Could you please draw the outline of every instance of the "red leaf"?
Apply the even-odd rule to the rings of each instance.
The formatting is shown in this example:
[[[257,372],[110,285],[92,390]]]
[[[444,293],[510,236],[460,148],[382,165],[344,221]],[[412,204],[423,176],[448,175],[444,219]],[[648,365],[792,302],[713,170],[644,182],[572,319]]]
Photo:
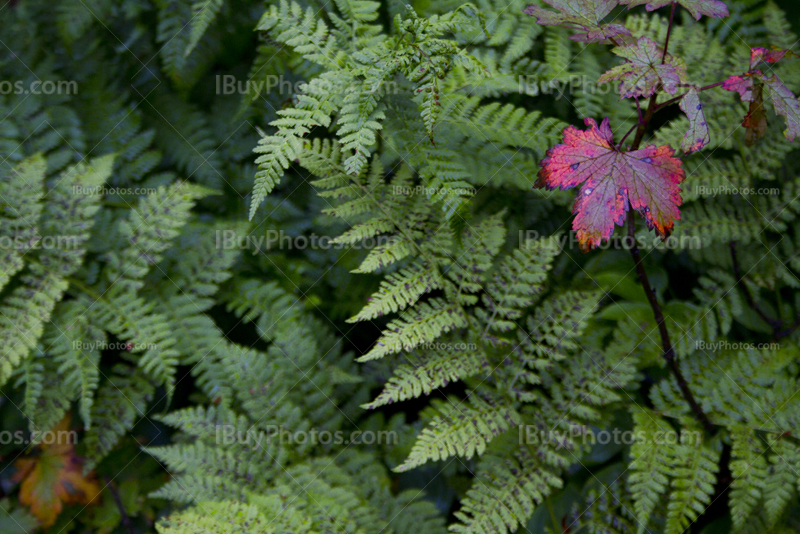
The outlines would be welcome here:
[[[599,128],[594,119],[587,118],[584,123],[590,128],[584,132],[570,125],[564,132],[564,143],[551,148],[542,162],[536,187],[568,189],[583,184],[573,207],[576,217],[572,224],[584,252],[610,238],[615,224],[623,225],[629,207],[637,210],[645,219],[649,226],[665,239],[671,233],[675,220],[680,220],[681,191],[679,185],[685,177],[680,160],[673,157],[674,150],[668,146],[657,147],[653,145],[624,154],[614,146],[613,137],[608,118],[604,119]]]
[[[719,0],[678,0],[678,2],[692,14],[699,21],[702,15],[719,18],[729,16],[729,12],[726,4]],[[620,3],[628,5],[629,8],[640,5],[646,4],[646,10],[651,11],[672,4],[674,0],[621,0]]]
[[[796,56],[791,50],[779,49],[769,49],[761,47],[751,48],[751,57],[750,70],[752,71],[760,62],[764,61],[770,63],[776,63],[788,55],[789,57]]]
[[[599,78],[598,83],[603,83],[620,80],[620,98],[651,97],[661,85],[669,94],[675,94],[677,85],[686,81],[686,65],[682,60],[667,55],[667,62],[662,64],[663,52],[656,42],[646,37],[641,37],[634,43],[613,48],[614,53],[628,61],[624,64],[617,66],[608,71]]]
[[[625,27],[619,24],[613,24],[601,25],[600,23],[617,5],[617,0],[543,0],[548,4],[559,11],[555,12],[532,5],[525,8],[523,12],[537,18],[537,24],[546,25],[555,25],[572,24],[580,26],[586,32],[574,35],[570,38],[577,41],[588,42],[600,42],[619,35],[632,35]]]
[[[741,75],[732,76],[723,82],[723,89],[730,91],[735,91],[739,93],[740,97],[743,102],[749,102],[753,100],[754,76],[761,76],[761,71],[754,71],[752,72]]]

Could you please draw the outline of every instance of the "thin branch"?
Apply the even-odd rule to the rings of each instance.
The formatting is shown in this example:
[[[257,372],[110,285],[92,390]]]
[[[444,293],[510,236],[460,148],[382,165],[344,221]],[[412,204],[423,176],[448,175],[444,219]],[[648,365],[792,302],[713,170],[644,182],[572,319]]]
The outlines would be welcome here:
[[[663,357],[671,373],[675,378],[683,396],[693,412],[695,417],[709,434],[715,434],[715,428],[694,397],[685,378],[682,373],[678,364],[663,314],[656,295],[650,284],[646,271],[642,263],[641,254],[635,239],[635,211],[631,210],[628,214],[628,232],[631,243],[630,252],[634,261],[636,271],[651,307],[658,327],[662,343]],[[636,136],[631,146],[631,151],[639,149],[651,119],[657,108],[657,97],[655,93],[651,98],[644,116],[637,126]],[[673,2],[671,16],[664,49],[663,63],[666,58],[666,53],[673,23],[676,6],[676,2]]]
[[[618,148],[619,146],[621,148],[624,142],[634,130],[635,130],[639,127],[639,123],[633,125],[627,133],[626,133],[618,144]]]
[[[680,95],[662,103],[656,106],[656,111],[657,111],[669,106],[681,100],[686,96],[688,92]],[[702,92],[722,85],[725,82],[723,81],[706,86],[697,89],[698,92]],[[684,86],[683,84],[678,86]]]
[[[741,270],[736,250],[736,244],[733,240],[729,245],[730,249],[734,272],[737,285],[741,287],[748,305],[768,324],[772,327],[776,334],[782,326],[782,321],[770,317],[758,306],[754,299],[752,294],[747,286],[744,282],[744,277]]]
[[[662,342],[663,356],[670,371],[676,380],[683,396],[692,410],[696,419],[700,422],[709,434],[715,434],[715,428],[693,396],[688,384],[681,371],[675,356],[664,317],[656,295],[650,283],[642,262],[640,251],[635,239],[635,212],[631,211],[628,215],[628,227],[631,244],[630,252],[634,260],[637,273],[651,307],[656,320]]]
[[[773,340],[777,341],[794,333],[800,326],[800,318],[799,316],[794,324],[788,328],[778,331],[774,335]]]
[[[663,52],[661,64],[665,64],[666,60],[669,43],[672,29],[673,25],[674,17],[677,5],[677,1],[673,0],[671,8],[670,18]]]

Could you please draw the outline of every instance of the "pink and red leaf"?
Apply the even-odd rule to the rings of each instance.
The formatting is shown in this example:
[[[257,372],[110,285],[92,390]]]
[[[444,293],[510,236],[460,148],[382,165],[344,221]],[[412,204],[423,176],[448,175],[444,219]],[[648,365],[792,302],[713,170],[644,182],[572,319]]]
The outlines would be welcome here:
[[[542,160],[537,187],[568,189],[579,185],[583,185],[573,206],[576,217],[573,223],[581,248],[585,251],[609,239],[616,225],[623,225],[629,208],[637,210],[657,233],[664,238],[670,234],[676,220],[680,220],[681,191],[679,185],[685,176],[679,159],[673,157],[675,151],[668,146],[652,146],[626,153],[622,152],[615,146],[608,118],[604,119],[599,127],[593,119],[586,118],[585,123],[589,128],[586,132],[569,125],[564,133],[564,143],[550,149],[546,158]]]
[[[776,49],[769,49],[761,47],[751,48],[751,55],[750,70],[752,71],[760,62],[775,63],[786,57],[798,57],[795,53],[790,50],[774,48]]]

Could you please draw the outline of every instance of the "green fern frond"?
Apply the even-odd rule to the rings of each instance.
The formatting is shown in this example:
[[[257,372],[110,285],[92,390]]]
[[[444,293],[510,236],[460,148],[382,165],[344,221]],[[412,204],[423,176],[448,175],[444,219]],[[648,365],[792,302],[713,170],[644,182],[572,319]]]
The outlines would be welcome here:
[[[191,30],[189,39],[184,52],[184,56],[189,56],[205,33],[209,26],[213,23],[224,4],[224,0],[196,0],[192,7],[194,15],[191,20]]]
[[[721,444],[718,439],[706,440],[698,439],[702,434],[696,427],[694,431],[681,434],[681,443],[672,448],[673,460],[671,490],[665,529],[666,534],[681,534],[710,504],[716,482],[716,474],[719,469],[719,462],[721,451]]]
[[[418,357],[408,356],[412,365],[403,365],[396,367],[394,375],[387,381],[382,392],[370,403],[362,406],[367,409],[374,409],[381,406],[429,394],[433,391],[450,383],[468,378],[491,370],[485,357],[477,351],[466,350],[462,351],[448,348],[428,351]]]
[[[730,468],[733,481],[731,485],[730,498],[731,514],[735,530],[741,530],[761,499],[767,473],[765,453],[765,446],[755,432],[745,427],[733,427],[730,432],[730,438],[732,443]]]
[[[439,404],[439,415],[426,426],[418,437],[408,457],[404,463],[393,470],[403,472],[421,465],[429,461],[445,460],[453,456],[461,456],[468,460],[475,455],[482,455],[486,449],[487,444],[495,437],[519,425],[521,421],[520,417],[514,410],[479,397],[476,392],[469,396],[470,406],[457,402],[454,398]]]
[[[466,319],[459,307],[448,303],[440,299],[434,298],[429,301],[421,303],[412,310],[402,312],[399,318],[392,321],[385,332],[368,353],[360,357],[357,361],[361,362],[378,359],[404,350],[409,351],[422,344],[432,342],[445,333],[458,328],[464,328],[467,324]]]
[[[464,534],[488,534],[498,532],[514,532],[532,513],[535,507],[541,503],[549,494],[563,486],[562,480],[540,461],[525,447],[508,438],[497,450],[486,453],[480,459],[473,484],[462,503],[461,509],[455,513],[461,523],[450,527],[452,532]]]
[[[669,478],[673,462],[670,452],[670,446],[665,442],[675,431],[658,413],[643,409],[632,409],[635,434],[643,437],[632,443],[630,473],[628,480],[638,526],[638,534],[646,532],[652,514],[669,488]]]

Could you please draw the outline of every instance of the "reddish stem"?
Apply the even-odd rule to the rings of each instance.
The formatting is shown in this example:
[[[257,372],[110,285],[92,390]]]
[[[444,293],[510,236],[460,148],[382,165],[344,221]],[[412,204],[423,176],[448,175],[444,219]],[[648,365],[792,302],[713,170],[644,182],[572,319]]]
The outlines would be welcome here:
[[[656,295],[650,283],[642,262],[640,252],[635,237],[635,212],[631,211],[628,216],[628,227],[631,246],[631,254],[634,260],[637,273],[652,309],[656,320],[662,342],[663,356],[671,373],[675,378],[683,396],[692,410],[696,418],[710,435],[716,431],[713,425],[695,399],[687,382],[681,371],[677,361],[663,314]]]
[[[683,396],[693,412],[695,417],[709,434],[714,434],[715,428],[694,397],[688,384],[679,367],[660,304],[650,282],[641,260],[641,254],[635,238],[635,214],[632,209],[628,214],[628,231],[631,243],[630,252],[634,260],[636,271],[647,297],[657,323],[662,343],[663,357],[671,373],[674,377]],[[653,115],[658,109],[656,93],[651,98],[644,116],[637,125],[636,136],[630,148],[631,151],[638,150],[640,146]],[[677,2],[673,2],[664,50],[662,64],[665,60]]]
[[[669,23],[662,57],[662,64],[664,64],[666,60],[667,55],[667,51],[669,44],[673,22],[677,4],[677,1],[673,1],[672,3]]]
[[[687,92],[680,95],[671,99],[660,104],[656,106],[656,111],[660,110],[682,100],[686,96]],[[702,92],[723,85],[724,81],[705,86],[697,89],[698,92]]]

